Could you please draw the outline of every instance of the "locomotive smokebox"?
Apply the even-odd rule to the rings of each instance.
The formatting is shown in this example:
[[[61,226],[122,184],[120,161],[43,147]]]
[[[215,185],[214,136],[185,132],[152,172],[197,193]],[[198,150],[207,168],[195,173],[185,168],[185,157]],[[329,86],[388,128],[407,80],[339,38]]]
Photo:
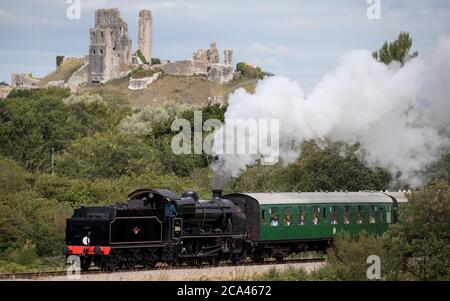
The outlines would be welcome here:
[[[212,193],[213,200],[216,200],[221,199],[222,194],[222,190],[220,189],[214,189],[213,188]]]

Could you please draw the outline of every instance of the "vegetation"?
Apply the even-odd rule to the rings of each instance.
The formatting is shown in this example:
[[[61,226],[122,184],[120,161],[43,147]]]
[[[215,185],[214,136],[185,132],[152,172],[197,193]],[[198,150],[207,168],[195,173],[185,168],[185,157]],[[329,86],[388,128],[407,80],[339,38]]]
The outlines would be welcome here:
[[[71,213],[73,208],[81,205],[110,204],[125,200],[128,193],[137,188],[148,187],[167,188],[179,193],[187,189],[197,190],[203,198],[209,198],[212,174],[210,166],[213,158],[206,154],[174,155],[170,147],[173,136],[171,125],[175,118],[182,117],[193,123],[195,110],[201,110],[203,120],[214,118],[223,121],[227,106],[201,105],[192,99],[206,99],[206,95],[227,95],[239,87],[251,88],[264,71],[241,62],[237,67],[244,77],[226,85],[217,85],[201,77],[186,77],[164,76],[147,91],[128,91],[126,81],[122,79],[99,86],[85,86],[75,95],[66,89],[56,88],[28,90],[12,90],[6,99],[0,101],[0,271],[17,271],[61,266],[61,253],[65,232],[65,220]],[[340,234],[333,248],[329,249],[329,260],[327,266],[313,273],[292,269],[285,272],[272,271],[259,277],[263,279],[365,279],[367,254],[377,254],[382,258],[382,279],[449,279],[449,243],[448,239],[449,203],[449,157],[448,153],[422,174],[429,184],[413,194],[410,201],[401,212],[402,224],[392,226],[384,236],[376,237],[366,234],[356,237]],[[394,187],[396,179],[391,177],[386,170],[369,166],[360,154],[365,153],[359,144],[351,145],[340,143],[309,141],[301,146],[302,156],[289,165],[259,166],[250,167],[238,178],[231,180],[224,189],[228,191],[260,191],[379,190]],[[395,59],[407,58],[395,54]],[[131,109],[130,98],[136,109]],[[147,106],[150,98],[153,106]],[[140,97],[146,101],[136,102]],[[65,61],[60,69],[65,69]]]
[[[396,40],[392,42],[388,42],[386,41],[380,49],[373,52],[373,57],[377,60],[387,65],[394,61],[400,63],[402,67],[409,59],[419,56],[418,55],[418,51],[411,53],[410,52],[413,43],[409,33],[407,32],[401,32]]]
[[[151,64],[154,65],[161,64],[161,60],[158,58],[152,58],[151,60]]]
[[[57,56],[56,57],[56,66],[57,68],[60,67],[64,59],[64,56],[59,55]]]
[[[272,74],[265,72],[259,67],[248,64],[244,62],[239,62],[236,66],[236,70],[241,73],[241,75],[247,78],[256,78],[261,79],[265,76],[271,76]]]
[[[142,62],[143,64],[147,64],[148,63],[145,57],[139,49],[136,51],[136,54]]]
[[[61,60],[61,64],[56,66],[59,67],[54,71],[42,78],[38,85],[41,87],[45,87],[48,82],[53,81],[63,81],[67,82],[72,75],[83,66],[84,62],[83,58],[68,58],[65,60]],[[58,63],[58,57],[57,59],[57,65]]]

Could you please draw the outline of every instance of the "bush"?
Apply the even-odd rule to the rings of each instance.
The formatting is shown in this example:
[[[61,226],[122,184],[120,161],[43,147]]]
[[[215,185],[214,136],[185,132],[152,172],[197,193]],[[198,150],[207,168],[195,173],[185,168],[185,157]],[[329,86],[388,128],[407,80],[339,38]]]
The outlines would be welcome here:
[[[36,251],[36,246],[34,245],[29,241],[27,241],[22,247],[17,249],[11,250],[6,253],[9,253],[7,257],[10,262],[15,263],[19,265],[25,266],[34,264],[40,261]]]
[[[147,64],[148,63],[146,59],[140,50],[138,49],[136,52],[136,54],[142,62],[143,64]]]
[[[244,62],[239,62],[236,66],[236,70],[242,74],[244,76],[248,78],[262,78],[264,73],[260,67],[256,67],[248,64]]]
[[[159,164],[155,159],[155,151],[147,145],[139,138],[135,136],[114,132],[98,133],[93,136],[74,140],[61,155],[57,156],[55,166],[56,172],[60,175],[64,175],[72,178],[97,179],[110,179],[117,178],[124,176],[138,175],[151,170],[159,170]]]
[[[161,64],[161,60],[158,58],[152,58],[151,60],[151,64],[154,65],[156,65]]]
[[[398,279],[431,280],[450,280],[450,185],[445,181],[437,181],[412,194],[408,199],[408,203],[404,205],[400,213],[402,223],[391,226],[386,235],[385,247],[387,254],[386,258],[389,264],[389,269],[386,277],[393,280]]]
[[[60,66],[62,63],[64,59],[64,56],[59,55],[57,56],[56,57],[56,66],[57,68],[60,67]]]

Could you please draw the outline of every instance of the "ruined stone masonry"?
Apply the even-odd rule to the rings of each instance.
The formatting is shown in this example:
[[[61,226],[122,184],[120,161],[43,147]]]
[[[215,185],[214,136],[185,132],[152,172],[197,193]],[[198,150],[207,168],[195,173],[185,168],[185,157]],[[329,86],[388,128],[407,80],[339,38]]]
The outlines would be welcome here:
[[[38,85],[40,81],[39,79],[32,78],[29,74],[21,73],[12,73],[11,78],[11,87],[14,88],[25,89],[29,89],[38,88]]]
[[[117,9],[100,9],[95,12],[95,27],[90,30],[89,65],[89,78],[90,82],[99,83],[103,83],[113,79],[122,77],[129,73],[129,64],[131,64],[132,52],[132,43],[128,33],[128,25],[121,17],[119,10]]]
[[[166,74],[186,76],[203,75],[212,81],[220,84],[227,83],[233,79],[235,71],[232,65],[233,50],[229,49],[224,50],[224,59],[222,64],[216,42],[211,43],[209,49],[199,49],[193,55],[191,60],[184,60],[159,64],[151,66],[153,40],[152,42],[152,13],[148,10],[140,10],[139,15],[138,38],[138,49],[146,59],[147,65],[132,51],[132,42],[128,34],[128,25],[121,16],[119,9],[114,9],[99,9],[95,11],[95,26],[90,29],[90,38],[89,53],[84,58],[84,65],[73,73],[67,81],[58,80],[47,82],[46,87],[67,87],[74,91],[81,85],[87,83],[104,83],[111,80],[127,76],[135,68],[142,68],[146,70],[150,68],[155,71],[162,71]],[[40,81],[26,74],[12,73],[11,87],[23,89],[37,88]],[[129,89],[140,89],[146,87],[159,77],[158,76],[144,79],[131,79]]]
[[[141,10],[139,13],[139,18],[138,41],[138,48],[146,59],[147,63],[151,64],[152,52],[152,16],[151,11],[147,10]]]
[[[166,74],[173,75],[191,76],[196,75],[205,75],[212,81],[221,84],[227,83],[233,79],[235,72],[234,68],[232,65],[232,50],[228,49],[224,49],[224,64],[220,63],[220,58],[216,43],[212,42],[208,50],[200,49],[193,53],[191,62],[187,60],[171,62],[163,64],[161,68]]]

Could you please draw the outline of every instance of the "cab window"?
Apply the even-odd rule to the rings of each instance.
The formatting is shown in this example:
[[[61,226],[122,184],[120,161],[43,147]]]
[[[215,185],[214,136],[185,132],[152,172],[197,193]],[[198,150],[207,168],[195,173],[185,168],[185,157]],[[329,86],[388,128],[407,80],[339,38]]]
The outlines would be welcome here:
[[[274,227],[278,226],[279,222],[278,215],[278,208],[276,207],[271,207],[270,209],[269,207],[270,222],[270,226]]]
[[[284,226],[290,226],[292,222],[291,209],[292,208],[284,208],[284,217],[283,222]]]

